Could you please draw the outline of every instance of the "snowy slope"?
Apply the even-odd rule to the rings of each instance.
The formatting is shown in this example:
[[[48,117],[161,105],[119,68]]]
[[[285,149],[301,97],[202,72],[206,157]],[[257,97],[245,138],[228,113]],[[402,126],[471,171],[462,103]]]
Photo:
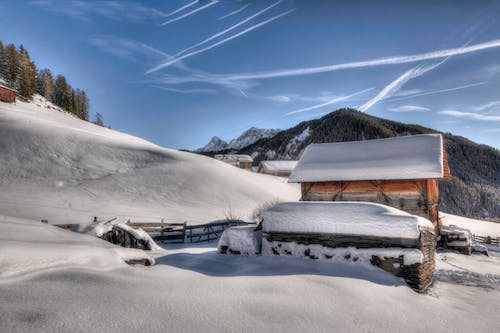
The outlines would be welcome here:
[[[251,173],[203,156],[162,148],[139,138],[84,122],[70,115],[31,103],[19,102],[15,104],[0,103],[0,191],[0,214],[35,219],[48,219],[50,223],[82,223],[91,220],[93,216],[152,221],[158,221],[162,216],[168,221],[186,221],[190,223],[199,223],[224,218],[231,210],[233,217],[246,218],[261,202],[277,199],[286,201],[299,199],[299,188],[284,183],[275,177]]]
[[[440,213],[440,216],[443,220],[443,225],[453,225],[470,230],[472,234],[483,236],[500,237],[500,223],[496,223],[468,218],[446,213]]]

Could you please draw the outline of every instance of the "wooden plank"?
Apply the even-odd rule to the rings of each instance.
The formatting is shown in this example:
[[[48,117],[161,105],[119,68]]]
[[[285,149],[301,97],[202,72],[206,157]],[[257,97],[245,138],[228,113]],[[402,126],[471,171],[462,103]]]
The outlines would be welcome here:
[[[318,244],[333,248],[340,247],[347,247],[352,246],[358,248],[384,248],[389,247],[418,248],[422,247],[420,239],[395,238],[383,237],[336,234],[314,233],[301,234],[293,233],[274,233],[263,233],[263,238],[265,238],[269,241],[290,242],[295,242],[299,244]]]

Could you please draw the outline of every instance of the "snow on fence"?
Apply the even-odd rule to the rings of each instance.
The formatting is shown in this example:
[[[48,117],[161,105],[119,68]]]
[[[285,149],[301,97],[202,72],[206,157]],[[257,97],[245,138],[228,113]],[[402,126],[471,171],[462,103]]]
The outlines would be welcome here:
[[[500,245],[500,237],[496,237],[496,238],[489,236],[482,236],[472,234],[472,240],[475,242],[479,243],[495,245]]]
[[[243,221],[237,220],[228,221],[228,220],[195,225],[187,225],[187,223],[165,223],[163,218],[161,222],[133,222],[129,220],[127,224],[132,227],[136,228],[140,228],[149,233],[155,241],[167,242],[172,241],[183,243],[187,240],[191,243],[195,243],[205,241],[209,241],[217,239],[221,236],[224,230],[232,226],[237,226],[248,225],[248,223]]]
[[[186,222],[182,223],[165,223],[163,218],[160,222],[133,222],[128,220],[126,224],[133,228],[140,228],[146,232],[152,235],[153,240],[158,241],[164,242],[171,241],[183,243],[185,238],[186,230]]]

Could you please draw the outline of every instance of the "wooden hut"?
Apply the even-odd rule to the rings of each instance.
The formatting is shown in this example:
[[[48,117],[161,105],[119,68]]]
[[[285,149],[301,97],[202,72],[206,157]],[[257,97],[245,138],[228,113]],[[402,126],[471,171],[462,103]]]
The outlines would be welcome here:
[[[249,155],[237,154],[217,154],[213,157],[218,160],[232,165],[236,167],[248,170],[251,170],[253,162],[253,160]]]
[[[438,232],[441,226],[438,215],[439,194],[438,181],[451,179],[441,134],[426,134],[373,140],[318,144],[311,144],[305,149],[288,182],[301,183],[302,201],[361,201],[382,203],[429,219]]]
[[[270,160],[266,161],[261,161],[256,172],[266,174],[277,176],[285,177],[289,177],[291,173],[297,164],[298,161],[280,160]]]
[[[0,86],[0,101],[10,103],[15,103],[16,99],[16,91],[8,87],[1,85]]]

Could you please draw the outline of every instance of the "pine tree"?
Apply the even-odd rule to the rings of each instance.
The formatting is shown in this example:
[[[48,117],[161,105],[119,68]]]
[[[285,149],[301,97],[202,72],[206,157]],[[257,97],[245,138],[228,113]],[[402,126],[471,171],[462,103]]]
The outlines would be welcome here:
[[[58,106],[64,109],[69,112],[71,111],[71,89],[66,80],[64,76],[59,74],[57,75],[54,87],[54,103]]]
[[[44,70],[40,70],[38,75],[37,82],[37,92],[51,102],[53,97],[54,91],[54,86],[53,77],[51,72],[50,69],[42,69]]]
[[[36,67],[33,61],[31,61],[29,54],[22,44],[19,48],[18,58],[19,70],[18,82],[17,86],[19,87],[19,95],[29,100],[37,90],[37,72]]]
[[[83,90],[77,89],[76,90],[78,115],[80,119],[82,119],[88,121],[89,116],[88,112],[89,106],[89,102],[88,98],[86,94]]]
[[[6,50],[4,46],[2,41],[0,39],[0,78],[3,79],[6,77],[6,59],[5,54]]]
[[[104,124],[102,115],[98,112],[97,112],[95,116],[94,124],[104,127]]]
[[[14,89],[18,89],[17,82],[19,73],[18,58],[18,53],[14,44],[10,44],[5,47],[4,53],[5,59],[5,74],[4,78],[8,86]]]

